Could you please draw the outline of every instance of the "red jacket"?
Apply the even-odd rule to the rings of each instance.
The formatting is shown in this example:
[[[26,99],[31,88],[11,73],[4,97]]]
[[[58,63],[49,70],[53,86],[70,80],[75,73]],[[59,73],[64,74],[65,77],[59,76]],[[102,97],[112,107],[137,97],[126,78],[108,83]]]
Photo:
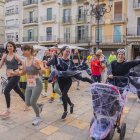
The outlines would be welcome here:
[[[92,75],[99,76],[97,75],[101,75],[102,68],[101,64],[99,60],[92,60],[91,63],[91,67]]]

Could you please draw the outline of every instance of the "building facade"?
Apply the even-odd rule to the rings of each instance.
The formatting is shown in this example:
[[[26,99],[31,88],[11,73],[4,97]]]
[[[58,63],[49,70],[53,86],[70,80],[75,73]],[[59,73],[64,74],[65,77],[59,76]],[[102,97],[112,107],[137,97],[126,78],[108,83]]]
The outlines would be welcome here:
[[[89,24],[85,19],[83,7],[83,1],[75,0],[77,1],[69,0],[62,0],[58,2],[57,0],[39,0],[41,1],[35,0],[24,0],[23,3],[22,11],[23,15],[23,24],[22,22],[23,30],[23,38],[22,43],[25,44],[23,43],[37,44],[47,46],[49,47],[58,44],[74,44],[80,46],[88,46],[90,33]]]
[[[37,44],[50,47],[50,46],[54,46],[58,41],[58,29],[60,32],[59,23],[59,5],[56,0],[34,0],[24,0],[23,3],[22,11],[23,15],[23,20],[22,24],[23,28],[23,37],[22,42],[23,44],[27,43],[34,44],[32,45]]]
[[[3,45],[5,41],[5,37],[4,36],[5,32],[4,19],[4,0],[0,0],[0,46],[4,46]]]
[[[27,43],[32,45],[37,44],[45,46],[50,47],[56,44],[71,44],[83,47],[90,48],[96,48],[97,32],[97,22],[95,17],[86,16],[84,9],[84,0],[59,0],[61,1],[53,0],[24,0],[20,2],[21,11],[20,9],[20,20],[21,26],[20,31],[21,44]],[[99,31],[100,37],[99,39],[100,43],[100,48],[106,51],[110,51],[119,48],[124,48],[126,45],[126,37],[127,15],[127,0],[114,0],[110,13],[105,14],[103,18],[101,18],[100,23]],[[107,0],[103,0],[101,3],[109,4]]]
[[[20,2],[22,1],[18,0],[5,0],[5,42],[9,41],[13,41],[17,44],[21,44],[21,39],[20,37],[22,32],[21,27],[21,14],[22,16],[21,11]]]
[[[106,52],[107,50],[107,52],[118,49],[119,48],[125,48],[126,46],[126,36],[127,18],[127,0],[113,0],[112,7],[110,12],[105,14],[100,20],[99,23],[100,23],[99,30],[99,36],[100,48]],[[98,29],[97,26],[97,22],[94,18],[92,25],[92,39],[93,45],[95,48],[95,44],[97,37],[97,33]],[[107,5],[109,5],[109,1],[108,0],[104,0],[104,3]]]
[[[140,0],[128,0],[128,14],[127,12],[128,17],[127,32],[127,46],[129,59],[134,59],[138,56],[140,55]]]

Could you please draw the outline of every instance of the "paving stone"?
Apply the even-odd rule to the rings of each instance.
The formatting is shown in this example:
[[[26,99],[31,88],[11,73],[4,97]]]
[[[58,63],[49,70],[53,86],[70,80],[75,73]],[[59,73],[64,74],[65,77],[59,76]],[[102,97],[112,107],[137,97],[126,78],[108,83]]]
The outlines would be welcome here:
[[[51,125],[48,126],[40,130],[40,132],[41,132],[47,135],[50,135],[57,131],[58,131],[59,128]]]
[[[82,129],[87,128],[85,127],[89,126],[89,124],[80,120],[77,119],[68,124],[69,125],[73,126],[77,128]]]
[[[27,137],[32,134],[32,135],[36,132],[34,130],[27,128],[23,126],[18,126],[18,127],[10,129],[9,132],[4,132],[0,138],[2,140],[22,140],[26,138]]]
[[[74,136],[70,135],[66,133],[61,132],[57,132],[53,134],[48,137],[47,136],[47,140],[69,140],[73,139]]]

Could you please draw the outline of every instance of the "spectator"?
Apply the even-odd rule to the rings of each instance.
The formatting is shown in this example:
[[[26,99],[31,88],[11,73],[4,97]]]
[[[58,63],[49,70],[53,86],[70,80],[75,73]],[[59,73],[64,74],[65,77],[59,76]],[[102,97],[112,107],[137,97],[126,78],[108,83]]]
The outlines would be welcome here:
[[[109,56],[108,61],[109,65],[112,61],[117,60],[117,58],[113,50]]]

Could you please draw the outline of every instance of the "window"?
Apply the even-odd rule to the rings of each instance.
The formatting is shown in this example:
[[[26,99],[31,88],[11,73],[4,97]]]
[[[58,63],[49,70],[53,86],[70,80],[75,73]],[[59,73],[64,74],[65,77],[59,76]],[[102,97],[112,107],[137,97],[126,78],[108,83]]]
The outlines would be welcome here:
[[[16,8],[15,11],[17,15],[19,13],[19,9],[18,5],[16,5]]]
[[[78,26],[77,29],[77,39],[78,43],[81,42],[89,41],[88,40],[88,26]]]
[[[137,34],[139,37],[140,33],[140,17],[138,17],[137,20]]]
[[[64,23],[69,23],[70,21],[71,10],[69,9],[64,9],[63,14],[63,19]]]
[[[28,39],[26,40],[30,41],[33,41],[33,29],[29,29],[28,32]]]
[[[116,25],[114,27],[114,43],[121,43],[123,39],[122,30],[122,26]]]
[[[33,11],[30,11],[29,14],[29,23],[33,23]]]
[[[78,21],[80,21],[84,19],[83,6],[79,6],[78,9]]]
[[[117,21],[121,21],[122,19],[122,1],[118,2],[115,2],[114,5],[114,20]]]
[[[46,33],[47,41],[53,40],[52,39],[52,27],[47,27],[46,29]]]
[[[33,3],[33,0],[30,0],[28,1],[30,5],[31,4]]]
[[[99,27],[99,31],[98,28],[97,26],[96,29],[96,35],[95,33],[96,37],[96,42],[100,41],[98,42],[102,43],[102,39],[103,35],[102,27]],[[99,32],[99,41],[98,38],[98,33]]]
[[[16,32],[16,42],[18,42],[18,32]]]
[[[70,43],[70,28],[65,28],[64,35],[64,42],[66,43]]]
[[[47,20],[52,20],[52,8],[47,8]]]
[[[14,33],[10,33],[6,34],[7,41],[13,41],[14,37]]]

